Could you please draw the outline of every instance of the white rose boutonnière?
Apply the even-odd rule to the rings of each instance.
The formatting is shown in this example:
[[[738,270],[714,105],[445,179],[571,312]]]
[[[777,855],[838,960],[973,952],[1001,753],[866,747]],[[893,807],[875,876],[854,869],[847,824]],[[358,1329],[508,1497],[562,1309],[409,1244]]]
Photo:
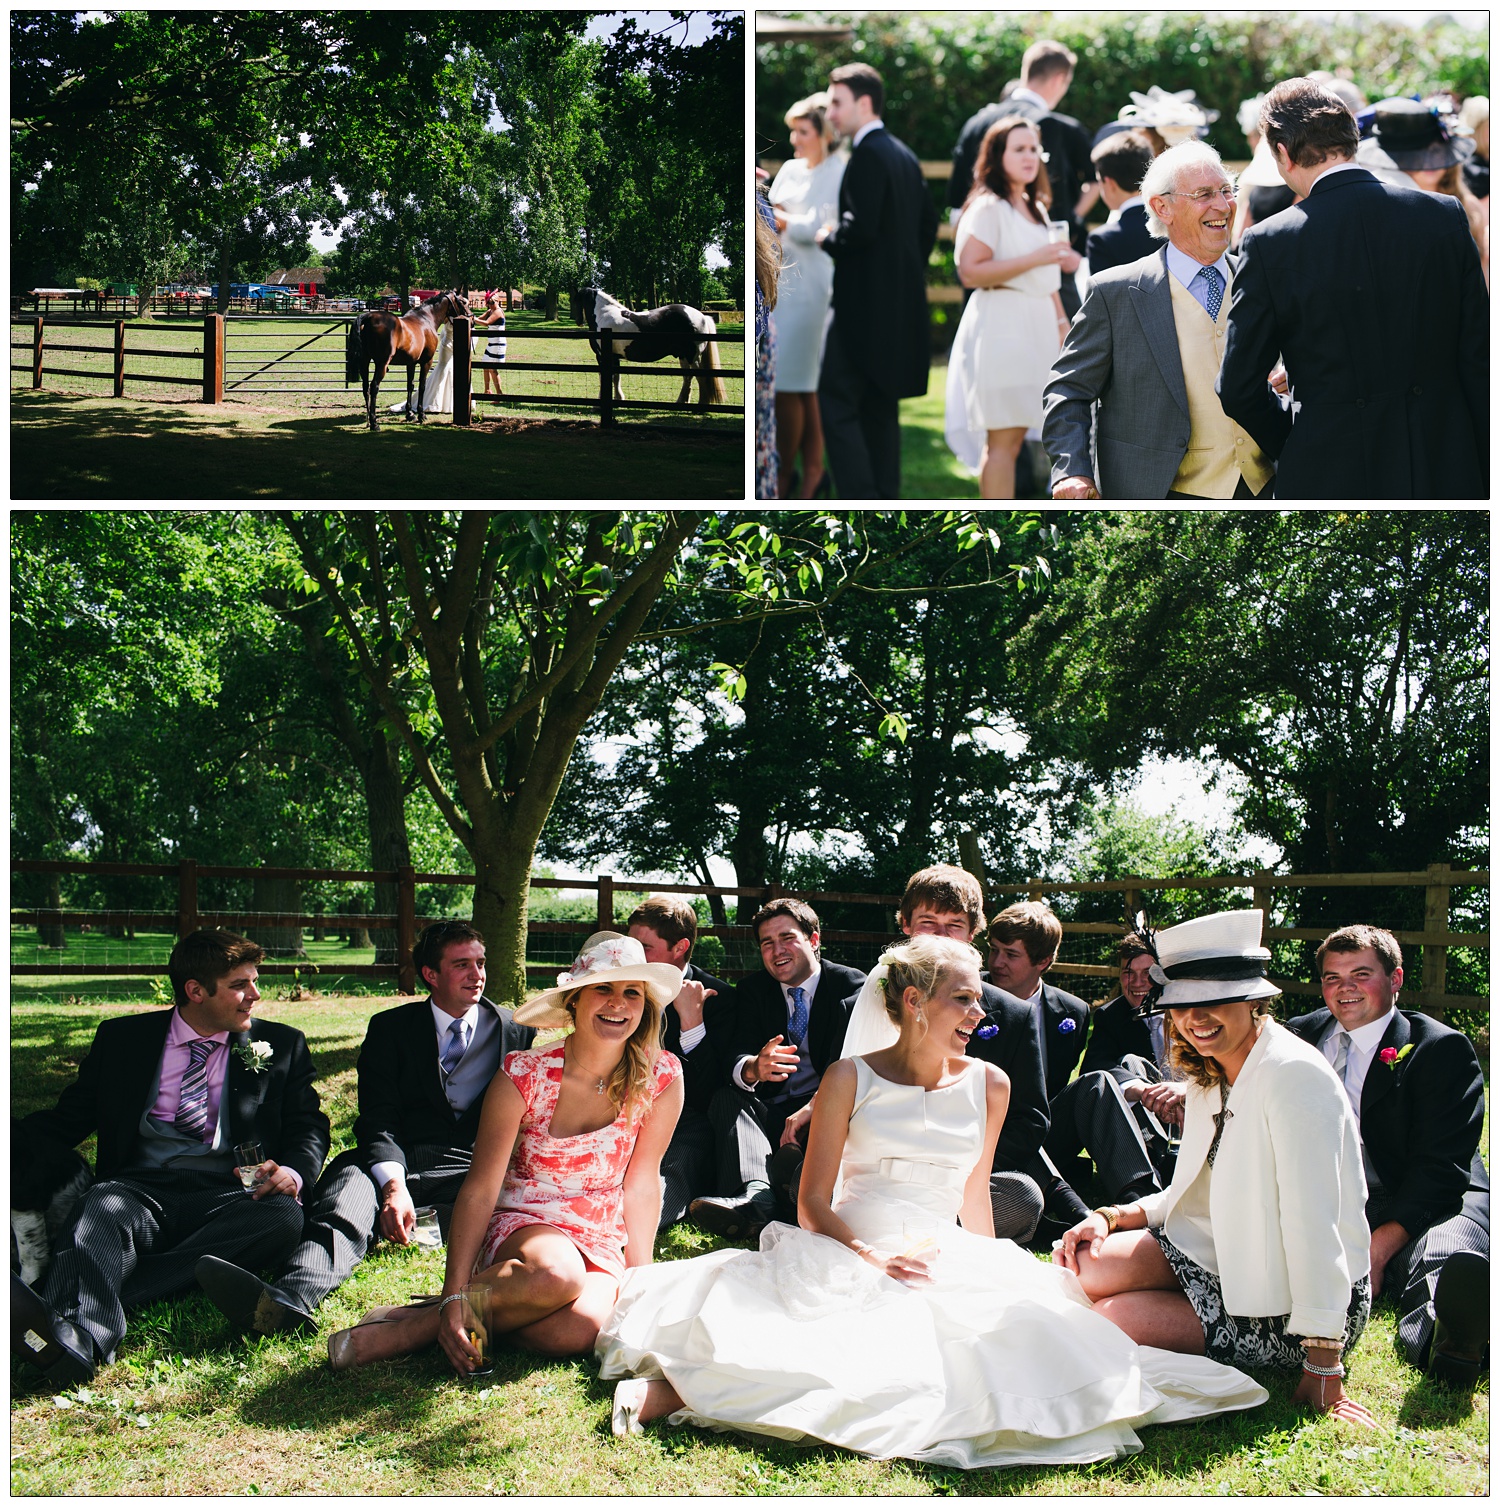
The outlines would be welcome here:
[[[273,1047],[265,1041],[246,1041],[235,1048],[236,1052],[247,1069],[253,1073],[260,1073],[265,1071],[275,1053]]]

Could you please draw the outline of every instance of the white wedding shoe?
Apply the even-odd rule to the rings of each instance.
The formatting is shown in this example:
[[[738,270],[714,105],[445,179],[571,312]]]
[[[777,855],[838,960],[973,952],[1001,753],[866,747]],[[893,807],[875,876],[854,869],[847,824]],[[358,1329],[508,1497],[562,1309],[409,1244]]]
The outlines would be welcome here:
[[[645,1379],[627,1378],[618,1382],[613,1395],[611,1426],[612,1434],[618,1439],[642,1433],[640,1414],[646,1398],[649,1382]]]

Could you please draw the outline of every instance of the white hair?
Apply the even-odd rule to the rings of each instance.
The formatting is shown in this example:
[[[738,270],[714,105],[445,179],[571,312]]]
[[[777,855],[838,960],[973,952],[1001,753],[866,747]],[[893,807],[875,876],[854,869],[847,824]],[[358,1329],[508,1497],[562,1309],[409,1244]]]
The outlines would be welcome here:
[[[1233,176],[1225,168],[1219,153],[1202,141],[1190,140],[1169,148],[1154,158],[1143,179],[1139,191],[1145,203],[1148,232],[1157,239],[1168,239],[1168,229],[1151,208],[1151,198],[1174,191],[1180,174],[1186,169],[1201,165],[1213,166],[1232,184]]]

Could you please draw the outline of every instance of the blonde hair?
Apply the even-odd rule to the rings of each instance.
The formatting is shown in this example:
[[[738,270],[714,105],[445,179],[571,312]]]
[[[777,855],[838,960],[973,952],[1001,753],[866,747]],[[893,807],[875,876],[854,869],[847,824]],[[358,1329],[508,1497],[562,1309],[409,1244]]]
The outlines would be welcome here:
[[[1165,1036],[1171,1063],[1190,1081],[1204,1088],[1227,1082],[1225,1071],[1215,1058],[1199,1053],[1188,1038],[1176,1030],[1174,1012],[1169,1009],[1165,1013]],[[1252,1023],[1261,1018],[1271,1018],[1271,999],[1250,1000]],[[1261,1027],[1256,1027],[1257,1036]]]
[[[878,963],[886,970],[882,985],[885,1007],[889,1017],[899,1025],[902,1017],[904,995],[908,988],[915,988],[923,1001],[931,1000],[951,974],[964,967],[978,968],[979,956],[971,944],[946,937],[919,935],[882,953]]]
[[[793,104],[784,117],[785,124],[790,128],[799,119],[810,120],[826,148],[831,147],[835,133],[828,119],[828,110],[831,103],[831,95],[826,91],[819,91]]]
[[[625,1111],[628,1123],[637,1124],[646,1117],[652,1105],[655,1071],[660,1049],[663,1010],[642,981],[642,989],[645,1001],[640,1022],[626,1043],[622,1059],[609,1077],[606,1087],[607,1096],[616,1109]],[[575,1005],[578,999],[591,985],[585,984],[567,993],[561,1007],[576,1023]]]
[[[782,261],[782,247],[778,235],[758,210],[754,217],[755,229],[755,276],[766,309],[774,309],[777,301],[779,275]]]

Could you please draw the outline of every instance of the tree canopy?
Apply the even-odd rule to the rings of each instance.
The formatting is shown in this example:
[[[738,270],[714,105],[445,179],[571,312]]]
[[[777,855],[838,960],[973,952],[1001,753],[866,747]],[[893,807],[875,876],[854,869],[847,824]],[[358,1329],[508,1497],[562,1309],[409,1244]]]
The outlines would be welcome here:
[[[743,16],[715,11],[706,42],[683,45],[681,15],[654,37],[624,20],[607,43],[583,39],[593,12],[455,11],[325,11],[12,13],[12,274],[21,286],[68,280],[78,271],[150,285],[169,278],[218,279],[223,306],[232,280],[264,278],[273,264],[305,261],[312,231],[344,226],[330,274],[348,290],[438,284],[466,288],[531,279],[555,295],[595,276],[610,278],[622,295],[646,289],[701,301],[706,249],[717,242],[732,256],[744,231],[736,129],[704,149],[702,131],[743,113]]]

